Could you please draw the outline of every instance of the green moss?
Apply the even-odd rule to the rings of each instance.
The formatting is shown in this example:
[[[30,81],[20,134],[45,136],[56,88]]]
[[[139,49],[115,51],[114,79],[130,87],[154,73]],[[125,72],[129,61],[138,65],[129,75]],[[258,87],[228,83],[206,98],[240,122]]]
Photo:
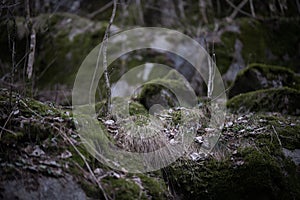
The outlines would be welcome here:
[[[256,90],[262,89],[282,87],[284,86],[300,90],[300,86],[299,77],[295,73],[288,69],[283,67],[271,65],[253,63],[246,68],[240,71],[234,81],[231,89],[229,93],[229,97],[232,97],[238,94]]]
[[[229,68],[231,64],[233,59],[233,55],[235,51],[234,47],[236,39],[238,34],[233,32],[226,32],[222,34],[221,39],[221,44],[216,44],[216,45],[215,49],[217,66],[221,74],[222,74],[226,73]]]
[[[262,24],[258,21],[251,19],[247,18],[243,18],[237,23],[239,23],[241,31],[239,38],[243,44],[242,55],[244,59],[245,63],[254,62],[264,62],[266,59],[266,53],[265,53],[267,45],[265,40],[267,31],[263,24]]]
[[[132,115],[148,115],[148,112],[143,105],[137,102],[132,101],[131,103],[130,101],[129,108],[129,114]]]
[[[12,143],[12,142],[17,143],[23,140],[24,137],[24,133],[20,132],[16,132],[15,134],[10,133],[6,133],[2,134],[1,139],[0,137],[0,141],[7,144]]]
[[[139,199],[146,199],[146,198],[140,189],[138,185],[131,180],[129,179],[124,179],[122,178],[118,179],[110,177],[102,180],[103,184],[104,182],[105,191],[109,194],[107,195],[112,196],[116,199],[124,200]]]
[[[253,111],[258,112],[269,111],[280,112],[284,114],[299,115],[300,113],[299,103],[300,101],[300,92],[297,90],[285,87],[280,88],[261,90],[255,91],[242,94],[236,96],[231,99],[227,102],[227,107],[235,112],[246,112]]]
[[[234,47],[236,39],[240,40],[242,44],[242,56],[245,63],[252,63],[256,62],[269,64],[272,65],[281,65],[291,69],[299,73],[299,57],[298,46],[300,27],[299,19],[295,18],[286,19],[282,18],[275,20],[258,20],[247,18],[239,18],[235,21],[239,28],[239,32],[225,31],[221,37],[221,44],[216,44],[217,65],[221,73],[221,74],[225,73],[230,65],[233,61],[233,54],[235,51]]]
[[[262,114],[257,116],[257,118],[267,120],[267,122],[269,126],[271,136],[265,140],[269,141],[273,140],[277,141],[276,138],[276,132],[278,135],[281,143],[284,148],[292,150],[296,149],[300,149],[300,126],[297,122],[297,118],[289,116],[289,117],[276,116],[272,115],[270,115]],[[276,148],[279,149],[279,144],[277,144]],[[275,149],[271,150],[274,151]],[[269,138],[272,137],[274,138]]]
[[[166,108],[170,107],[183,106],[190,107],[189,102],[196,101],[191,94],[190,88],[186,87],[185,83],[183,83],[182,79],[177,78],[179,79],[174,80],[173,78],[166,78],[167,76],[166,77],[159,79],[155,79],[151,81],[144,85],[141,92],[138,97],[140,103],[141,102],[147,109],[151,108],[151,106],[155,104],[159,104],[164,107]],[[181,95],[183,101],[179,103],[179,98],[181,97],[176,97],[174,93],[177,92],[177,95]]]
[[[143,187],[145,188],[147,194],[153,198],[151,199],[166,199],[167,195],[166,194],[167,189],[165,183],[161,180],[157,178],[153,177],[149,177],[149,176],[143,174],[139,174],[138,177],[141,179]]]
[[[95,23],[91,21],[72,14],[62,13],[55,13],[57,14],[46,15],[40,15],[34,19],[37,30],[37,54],[39,55],[36,59],[35,64],[36,76],[39,77],[37,86],[42,87],[58,84],[72,85],[79,67],[85,57],[99,42],[99,38],[103,37],[105,29],[105,23]]]
[[[229,159],[218,162],[214,160],[205,161],[205,164],[189,161],[173,164],[168,170],[170,185],[173,185],[173,189],[178,195],[188,199],[287,199],[299,198],[298,197],[300,190],[297,176],[295,177],[296,170],[295,166],[288,161],[281,162],[284,157],[279,158],[265,152],[251,148],[246,148],[240,152],[240,159],[245,160],[243,165],[234,167]],[[290,171],[286,175],[284,171]]]
[[[81,187],[84,191],[87,196],[92,198],[99,199],[104,199],[103,193],[102,192],[97,185],[89,183],[84,181],[80,181],[79,183]]]

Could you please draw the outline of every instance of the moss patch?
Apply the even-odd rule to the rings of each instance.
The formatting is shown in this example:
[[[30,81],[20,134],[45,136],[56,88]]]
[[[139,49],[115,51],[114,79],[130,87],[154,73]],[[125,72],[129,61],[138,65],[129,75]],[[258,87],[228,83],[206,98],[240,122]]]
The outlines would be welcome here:
[[[239,159],[243,160],[243,164],[239,166],[234,166],[229,159],[218,161],[211,159],[203,163],[199,163],[192,161],[179,161],[167,168],[169,183],[169,185],[173,186],[173,190],[179,198],[200,199],[285,199],[291,199],[298,198],[300,193],[299,175],[297,175],[297,168],[290,160],[285,158],[282,153],[278,155],[259,149],[251,148],[247,148],[240,151],[238,155]]]
[[[245,93],[234,97],[227,102],[227,107],[235,112],[250,112],[254,111],[259,112],[269,111],[280,112],[284,114],[299,115],[300,113],[299,103],[300,101],[300,92],[297,90],[285,87],[281,88],[269,89]]]

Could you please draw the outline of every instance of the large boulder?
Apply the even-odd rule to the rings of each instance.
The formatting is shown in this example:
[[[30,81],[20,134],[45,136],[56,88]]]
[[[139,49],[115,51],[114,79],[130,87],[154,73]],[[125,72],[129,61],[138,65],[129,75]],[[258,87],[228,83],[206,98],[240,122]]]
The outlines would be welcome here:
[[[215,44],[215,49],[217,65],[225,81],[230,84],[234,79],[237,73],[242,69],[246,67],[247,63],[263,63],[271,65],[277,65],[284,66],[296,72],[299,72],[299,37],[300,25],[298,18],[279,18],[276,20],[264,19],[266,20],[258,20],[251,18],[240,18],[228,23],[223,24],[221,23],[217,32],[208,32],[206,37],[208,42]]]
[[[231,88],[229,92],[229,99],[239,94],[257,90],[264,89],[273,88],[288,87],[296,89],[300,89],[300,78],[295,73],[288,69],[283,67],[274,66],[261,64],[251,64],[246,68],[240,71],[233,83]]]
[[[167,190],[165,184],[158,173],[154,178],[147,174],[129,174],[124,171],[117,171],[107,167],[95,159],[86,148],[79,134],[75,129],[74,124],[76,121],[71,115],[69,110],[61,110],[50,105],[29,98],[25,98],[18,94],[1,88],[0,93],[0,122],[1,126],[0,139],[0,199],[64,199],[68,200],[75,199],[105,199],[104,195],[120,199],[167,199]],[[134,111],[140,110],[141,106],[138,106]],[[97,181],[102,186],[97,185]]]
[[[96,22],[68,13],[56,13],[54,14],[41,14],[32,19],[34,28],[36,32],[36,45],[35,60],[33,68],[33,78],[34,84],[39,90],[37,96],[42,100],[50,100],[59,103],[68,103],[71,90],[78,70],[83,60],[92,49],[101,42],[106,28],[107,22]],[[26,42],[29,36],[25,23],[25,18],[19,17],[16,20],[16,30],[17,34],[16,41],[16,59],[19,63],[15,73],[15,77],[23,77],[23,71],[20,67],[26,66],[24,63],[27,53],[26,46]],[[6,50],[11,48],[9,45],[8,34],[12,34],[12,29],[13,25],[11,22],[1,21],[0,26],[2,30],[8,30],[0,33],[1,56],[0,60],[1,70],[0,75],[1,77],[11,72],[11,52]],[[4,82],[8,81],[8,78],[3,77]],[[19,79],[20,85],[25,80]],[[116,28],[114,25],[112,28]]]
[[[248,112],[280,112],[284,114],[300,115],[300,91],[286,87],[280,88],[274,88],[254,91],[238,95],[229,100],[227,103],[228,108],[235,112],[239,113]]]
[[[195,95],[194,91],[184,78],[175,71],[177,70],[171,70],[165,77],[158,79],[154,79],[143,86],[141,91],[138,97],[139,101],[148,109],[151,109],[152,106],[158,105],[161,107],[166,108],[181,106],[188,106],[186,107],[192,106],[196,102]]]
[[[298,117],[289,116],[288,118],[278,114],[272,113],[269,114],[228,115],[225,126],[220,137],[219,142],[207,158],[203,160],[194,161],[188,158],[182,158],[164,169],[170,188],[178,199],[196,199],[213,200],[222,199],[227,200],[250,199],[299,199],[300,192],[299,171],[299,164],[292,153],[299,150],[300,147]]]

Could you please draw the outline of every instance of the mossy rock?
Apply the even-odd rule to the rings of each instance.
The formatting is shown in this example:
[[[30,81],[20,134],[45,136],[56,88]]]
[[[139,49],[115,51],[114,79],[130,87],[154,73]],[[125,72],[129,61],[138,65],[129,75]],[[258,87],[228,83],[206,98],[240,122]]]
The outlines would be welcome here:
[[[77,72],[83,60],[93,48],[100,43],[103,37],[107,23],[105,22],[95,22],[79,16],[67,13],[55,13],[53,14],[41,14],[34,18],[32,18],[33,26],[36,32],[36,48],[34,65],[33,70],[34,75],[33,80],[38,88],[42,90],[49,90],[49,94],[44,94],[45,91],[39,92],[39,96],[52,101],[56,100],[66,104],[69,99],[65,96],[71,95],[69,91],[73,85]],[[23,57],[26,55],[26,42],[28,38],[28,32],[25,25],[25,18],[19,17],[16,20],[17,35],[16,42],[16,60],[20,61],[19,66],[25,66]],[[2,49],[6,49],[5,51],[0,51],[1,57],[1,61],[3,64],[3,70],[0,75],[3,75],[11,71],[11,52],[6,50],[10,49],[8,41],[8,31],[2,31],[0,35],[0,42]],[[10,21],[7,25],[4,21],[0,23],[1,30],[10,30],[13,25]],[[23,70],[17,70],[15,76],[20,75],[22,77]],[[51,92],[55,91],[56,95],[52,95]]]
[[[229,200],[248,199],[299,199],[300,189],[299,178],[299,172],[297,175],[297,167],[288,159],[284,157],[282,153],[279,155],[253,148],[248,148],[240,150],[238,156],[240,160],[243,160],[243,164],[239,166],[234,166],[232,162],[228,159],[217,161],[213,159],[208,160],[203,163],[194,161],[180,160],[170,166],[166,170],[169,183],[172,188],[174,194],[179,199],[202,199],[206,200],[219,199]]]
[[[227,107],[234,112],[242,113],[245,112],[280,112],[284,114],[296,115],[300,115],[300,109],[299,105],[300,99],[300,91],[286,87],[276,88],[269,89],[259,90],[238,95],[234,97],[227,102]]]
[[[72,117],[64,111],[32,99],[23,97],[16,93],[1,88],[0,93],[0,120],[1,124],[0,145],[0,174],[2,174],[0,181],[0,187],[13,180],[20,187],[27,187],[22,182],[18,183],[22,178],[18,179],[17,177],[29,177],[35,179],[41,177],[47,179],[55,179],[57,183],[64,185],[66,181],[63,177],[72,177],[72,183],[79,187],[86,199],[90,198],[97,199],[104,199],[104,193],[93,180],[86,164],[93,170],[97,168],[107,176],[101,179],[101,184],[105,193],[118,199],[147,199],[151,198],[160,199],[166,199],[165,186],[159,177],[153,177],[146,175],[141,175],[143,189],[135,180],[132,175],[126,175],[122,172],[114,171],[96,160],[88,150],[75,129]],[[35,193],[43,189],[43,187],[38,187],[31,189],[35,192],[32,193],[22,188],[22,191],[25,195],[24,199],[29,199],[34,198]],[[142,105],[135,102],[131,105],[133,113],[141,113],[146,112]],[[33,156],[32,154],[37,146],[44,154]],[[0,192],[0,197],[6,199],[8,191],[6,187],[4,193]],[[115,178],[112,174],[122,174],[122,176]],[[69,156],[64,158],[61,156],[67,152]],[[99,134],[95,133],[89,134],[95,134],[95,138],[99,138]],[[67,199],[72,199],[69,195],[65,195]],[[16,192],[12,194],[20,194]],[[60,185],[55,186],[60,187]]]
[[[270,126],[270,128],[273,133],[275,130],[279,137],[282,147],[291,150],[300,149],[300,125],[298,124],[297,123],[298,117],[292,116],[294,117],[290,116],[287,117],[272,115],[263,113],[259,115],[256,115],[258,119],[262,119],[267,121]],[[270,143],[270,138],[264,138],[266,139],[260,138],[263,140],[259,140],[259,142]],[[279,149],[277,144],[277,151]]]
[[[148,82],[143,87],[138,97],[140,103],[141,103],[146,107],[144,108],[150,109],[153,105],[157,104],[167,109],[167,108],[181,106],[185,106],[190,107],[193,102],[195,96],[193,96],[193,92],[192,88],[188,87],[187,82],[174,71],[176,70],[172,70],[164,77],[159,79],[155,79]]]
[[[264,89],[272,88],[287,87],[294,88],[300,90],[300,81],[299,77],[295,75],[295,73],[288,69],[283,67],[269,65],[261,64],[250,64],[248,67],[240,71],[232,85],[229,94],[229,98],[230,98],[239,94],[257,90]]]
[[[233,81],[235,77],[233,76],[242,68],[244,68],[247,63],[264,63],[268,65],[276,65],[283,66],[299,73],[299,41],[300,23],[298,18],[279,18],[275,20],[256,20],[252,18],[238,18],[231,24],[220,24],[224,27],[221,36],[221,42],[216,44],[215,50],[216,50],[217,65],[223,75],[229,70],[229,74],[224,77],[229,82]],[[236,41],[241,41],[242,46],[240,50],[235,48]],[[238,69],[233,68],[234,64],[237,64],[237,59],[242,59],[243,60],[238,62]]]

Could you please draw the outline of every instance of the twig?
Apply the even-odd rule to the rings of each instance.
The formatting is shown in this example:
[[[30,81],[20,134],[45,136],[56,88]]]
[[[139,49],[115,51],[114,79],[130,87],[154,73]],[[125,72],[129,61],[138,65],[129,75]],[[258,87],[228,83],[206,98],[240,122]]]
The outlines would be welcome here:
[[[9,8],[8,12],[9,11],[10,16],[13,23],[11,32],[10,33],[9,26],[8,24],[8,40],[9,46],[11,53],[11,61],[12,65],[11,74],[10,80],[12,86],[15,83],[14,82],[14,77],[16,65],[16,38],[17,30],[16,21],[14,16],[11,10]],[[10,95],[9,97],[10,107],[12,107],[12,87],[11,85],[10,90]]]
[[[255,10],[254,9],[253,0],[250,0],[249,4],[250,2],[250,5],[251,13],[254,18],[256,17]]]
[[[277,138],[279,144],[282,148],[282,144],[277,132],[273,125],[272,126],[272,127]]]
[[[90,19],[94,18],[94,17],[102,12],[103,12],[113,5],[113,3],[115,2],[111,1],[99,9],[95,11],[88,15],[88,18],[92,18]]]
[[[1,130],[2,129],[0,133],[0,138],[1,138],[3,131],[3,130],[11,133],[15,135],[17,135],[13,132],[10,132],[10,130],[5,129],[6,126],[14,112],[13,110],[8,117],[6,121],[3,126],[2,128],[0,125]]]
[[[248,0],[244,0],[237,6],[234,5],[230,0],[226,0],[226,1],[230,6],[234,8],[234,9],[233,13],[229,16],[230,19],[234,19],[238,13],[239,12],[247,16],[252,17],[253,17],[252,15],[240,9],[248,2]]]
[[[33,113],[40,118],[44,118],[43,117],[29,107],[23,100],[19,100],[20,104],[21,103],[28,109]]]
[[[0,136],[1,139],[2,131],[5,131],[14,135],[15,136],[18,134],[13,131],[5,128],[1,126],[0,127],[1,131]]]
[[[36,81],[40,80],[48,69],[49,69],[56,60],[56,58],[55,58],[51,60],[45,68],[39,75],[36,79]]]
[[[53,128],[55,129],[61,133],[62,137],[68,141],[72,146],[78,154],[81,157],[85,164],[88,169],[88,170],[92,176],[94,180],[97,184],[100,190],[101,190],[103,194],[105,199],[107,200],[109,199],[106,194],[101,184],[96,177],[87,161],[85,157],[78,149],[69,137],[62,131],[59,128],[55,127]]]

